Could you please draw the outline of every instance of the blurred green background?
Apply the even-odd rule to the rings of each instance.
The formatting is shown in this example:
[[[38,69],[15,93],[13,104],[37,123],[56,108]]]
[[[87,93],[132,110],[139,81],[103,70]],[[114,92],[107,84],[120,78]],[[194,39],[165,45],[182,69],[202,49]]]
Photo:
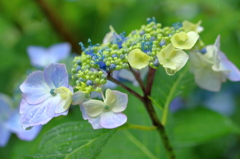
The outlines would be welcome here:
[[[68,41],[73,44],[72,52],[78,54],[81,52],[78,42],[87,43],[88,38],[92,39],[92,44],[101,43],[106,33],[109,32],[109,25],[112,25],[119,34],[124,31],[128,34],[131,30],[138,29],[146,22],[146,18],[153,17],[164,26],[171,26],[173,23],[188,20],[195,23],[201,20],[204,30],[200,35],[206,45],[213,44],[217,36],[221,34],[221,49],[236,66],[240,69],[240,0],[177,0],[179,1],[170,0],[80,0],[16,0],[12,1],[2,0],[0,2],[0,92],[12,96],[15,83],[26,73],[26,69],[31,67],[29,59],[25,49],[30,45],[38,45],[48,47],[56,43]],[[239,146],[240,138],[230,135],[225,137],[184,150],[184,153],[197,159],[204,158],[236,158],[239,154],[231,156],[226,156],[226,151],[231,151],[231,144]],[[14,134],[6,148],[0,148],[0,158],[19,158],[24,154],[30,154],[34,152],[34,148],[23,151],[23,145],[31,146],[31,142],[19,141]],[[67,118],[60,117],[45,127],[40,136],[46,131],[58,123],[69,120]],[[79,117],[80,113],[78,110],[77,113],[73,113],[72,117],[67,117],[71,120]],[[239,117],[236,115],[232,117],[239,126],[240,122]],[[240,147],[235,147],[234,154],[238,149],[240,152]],[[33,142],[39,143],[40,137]],[[209,148],[214,149],[209,153]],[[240,113],[239,109],[236,110]],[[239,83],[234,84],[239,85]]]

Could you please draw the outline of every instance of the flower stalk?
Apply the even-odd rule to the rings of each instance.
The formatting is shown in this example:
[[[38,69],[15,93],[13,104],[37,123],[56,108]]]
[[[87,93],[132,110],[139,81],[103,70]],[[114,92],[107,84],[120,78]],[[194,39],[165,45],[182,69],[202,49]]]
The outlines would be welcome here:
[[[150,68],[148,73],[147,84],[146,88],[144,92],[144,96],[139,95],[138,93],[133,90],[117,80],[110,76],[108,76],[108,80],[109,80],[117,84],[123,88],[128,91],[142,101],[151,119],[153,126],[156,127],[157,130],[161,138],[168,155],[170,159],[175,159],[175,155],[173,151],[173,149],[170,143],[169,138],[166,132],[166,130],[164,126],[159,119],[154,108],[150,99],[149,98],[149,97],[151,94],[152,87],[154,79],[154,74],[155,76],[156,69]],[[138,83],[140,81],[143,83],[141,79],[141,78],[136,77],[137,75],[138,74],[134,74],[135,78],[138,79]]]

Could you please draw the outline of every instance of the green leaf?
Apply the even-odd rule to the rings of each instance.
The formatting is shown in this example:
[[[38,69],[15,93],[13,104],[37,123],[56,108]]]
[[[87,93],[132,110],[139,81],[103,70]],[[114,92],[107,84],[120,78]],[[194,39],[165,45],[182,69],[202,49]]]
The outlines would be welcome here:
[[[23,158],[45,158],[43,159],[52,158],[61,158],[67,159],[74,158],[91,159],[96,157],[101,151],[108,140],[116,130],[115,129],[111,130],[102,129],[98,130],[94,130],[89,123],[85,121],[81,122],[70,122],[59,125],[52,129],[44,135],[40,144],[38,153],[32,156],[26,156]]]
[[[189,69],[186,65],[185,67],[174,75],[172,76],[167,75],[164,69],[162,68],[158,69],[155,76],[155,81],[153,87],[153,94],[152,92],[153,99],[155,99],[157,103],[163,107],[164,107],[170,104],[171,100],[183,93],[188,91],[192,89],[195,85],[193,76],[189,71]]]
[[[160,109],[162,111],[157,111],[158,115],[163,117],[162,118],[161,122],[162,120],[163,125],[165,125],[167,121],[168,112],[169,110],[169,106],[172,100],[176,97],[182,94],[190,91],[195,85],[193,76],[189,71],[189,70],[188,66],[185,66],[185,67],[174,75],[172,76],[167,75],[164,69],[158,69],[156,73],[155,81],[153,87],[152,99],[156,99],[153,103],[153,104],[157,107],[163,108],[163,111]],[[154,104],[154,103],[158,103],[156,104]]]
[[[235,125],[231,122],[231,120],[226,117],[222,115],[212,111],[205,108],[195,108],[191,110],[185,110],[177,112],[173,117],[175,122],[174,123],[174,145],[181,147],[186,146],[193,146],[225,135],[233,133],[240,133],[240,129]]]

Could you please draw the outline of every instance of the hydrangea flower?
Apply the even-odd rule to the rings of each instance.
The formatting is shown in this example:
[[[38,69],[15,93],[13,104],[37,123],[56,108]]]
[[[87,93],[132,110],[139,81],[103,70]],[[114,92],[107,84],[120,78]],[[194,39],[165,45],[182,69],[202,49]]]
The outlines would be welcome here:
[[[197,33],[199,33],[203,31],[205,29],[201,26],[200,26],[202,21],[198,21],[198,23],[196,24],[190,22],[186,20],[184,22],[183,20],[182,27],[182,28],[188,31],[193,31]]]
[[[165,68],[167,74],[169,75],[173,75],[178,71],[185,65],[188,60],[189,56],[183,51],[180,49],[175,49],[171,43],[169,44],[157,54],[158,59],[160,64]]]
[[[199,37],[199,36],[196,32],[192,31],[186,33],[185,32],[181,32],[174,34],[170,40],[171,40],[171,42],[175,48],[182,49],[191,49],[197,41]]]
[[[136,69],[141,69],[147,66],[148,66],[150,58],[150,56],[149,56],[145,53],[143,52],[139,49],[135,49],[131,51],[130,50],[130,54],[129,52],[127,59],[128,57],[128,61],[131,66],[132,67]]]
[[[72,87],[68,83],[68,75],[64,64],[52,64],[46,67],[45,67],[44,71],[37,71],[30,74],[27,78],[20,86],[22,93],[23,98],[20,105],[21,122],[24,129],[28,128],[33,126],[46,124],[50,120],[54,117],[61,115],[65,115],[68,113],[68,109],[72,101],[72,97],[73,93]]]
[[[11,133],[15,133],[18,137],[19,139],[29,141],[33,140],[38,134],[40,132],[41,128],[41,126],[37,126],[30,130],[25,130],[21,127],[20,120],[19,108],[13,109],[12,106],[13,104],[10,98],[10,97],[7,96],[3,94],[0,94],[0,147],[2,147],[6,145],[10,137]]]
[[[11,103],[7,96],[3,94],[0,94],[0,147],[4,147],[7,143],[10,137],[11,133],[9,129],[7,128],[6,123],[9,118],[12,111],[11,106],[10,108]]]
[[[105,96],[106,98],[103,97],[104,101],[96,100],[92,99],[82,103],[80,107],[84,119],[89,121],[89,123],[91,123],[93,128],[96,129],[105,128],[110,129],[118,127],[122,125],[127,121],[127,115],[120,113],[126,109],[128,101],[128,97],[127,94],[117,91],[113,91],[107,88]]]
[[[240,72],[238,68],[230,61],[227,58],[223,52],[221,52],[220,47],[220,36],[218,36],[216,40],[214,45],[208,45],[206,48],[206,52],[195,51],[190,53],[190,59],[191,69],[190,67],[191,72],[195,75],[195,81],[199,87],[211,91],[216,91],[214,92],[220,91],[221,85],[221,83],[226,81],[226,77],[227,78],[232,81],[240,81]]]
[[[8,129],[9,130],[17,135],[19,139],[27,141],[31,141],[36,138],[36,137],[40,131],[42,127],[41,125],[37,126],[34,127],[29,130],[24,130],[21,125],[20,116],[18,108],[10,115],[10,117],[8,121],[7,121],[6,125]]]
[[[50,46],[52,47],[46,48],[39,46],[30,46],[27,48],[27,52],[30,58],[31,64],[35,67],[43,68],[44,67],[51,64],[52,63],[56,63],[66,58],[70,53],[71,49],[71,45],[68,43],[60,43]]]

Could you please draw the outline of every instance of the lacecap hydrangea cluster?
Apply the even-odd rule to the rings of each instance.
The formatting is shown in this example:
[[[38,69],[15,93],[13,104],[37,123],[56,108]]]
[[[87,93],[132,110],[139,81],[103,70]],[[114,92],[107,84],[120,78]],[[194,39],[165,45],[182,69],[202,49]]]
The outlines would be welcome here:
[[[130,67],[137,69],[141,69],[147,66],[157,69],[161,64],[165,69],[167,74],[173,75],[184,66],[188,59],[188,55],[182,50],[189,50],[196,44],[197,48],[202,50],[203,46],[199,38],[198,32],[202,31],[202,27],[199,26],[201,22],[195,24],[185,21],[182,23],[176,23],[169,27],[162,27],[162,23],[157,23],[155,18],[147,18],[147,25],[142,25],[140,29],[134,30],[127,36],[123,33],[119,34],[110,26],[111,31],[105,37],[102,44],[92,45],[90,38],[89,41],[89,46],[85,47],[83,43],[80,43],[83,51],[81,55],[74,58],[72,72],[72,78],[76,80],[76,88],[80,91],[87,93],[94,91],[100,92],[102,87],[100,86],[107,82],[107,77],[110,76],[113,71],[117,70],[126,69]]]
[[[68,51],[68,45],[58,45],[50,48],[50,51],[56,55],[54,50],[62,50],[63,54],[57,59],[52,58],[51,64],[45,67],[43,71],[36,71],[28,75],[27,79],[19,86],[22,93],[22,99],[20,105],[21,124],[24,129],[39,125],[44,125],[54,117],[62,115],[67,115],[71,105],[79,105],[84,119],[91,123],[94,129],[106,128],[110,129],[118,127],[127,122],[127,116],[122,113],[127,107],[128,97],[126,93],[110,89],[105,85],[106,90],[103,96],[103,86],[109,80],[119,84],[119,79],[124,76],[134,83],[132,78],[127,70],[130,70],[134,74],[134,69],[141,70],[136,72],[145,72],[149,67],[156,69],[162,66],[168,75],[173,75],[184,67],[188,60],[190,60],[190,70],[194,75],[195,81],[198,86],[209,91],[219,91],[222,83],[228,79],[232,81],[240,81],[240,71],[227,57],[220,49],[220,36],[218,36],[214,44],[205,47],[198,34],[203,30],[199,22],[196,24],[186,21],[174,24],[170,27],[164,27],[153,18],[147,19],[148,24],[143,26],[138,30],[134,30],[127,36],[123,33],[119,34],[110,26],[110,31],[105,37],[102,44],[93,45],[89,39],[89,46],[85,47],[83,43],[80,43],[83,51],[81,56],[74,57],[72,72],[72,78],[75,82],[74,86],[69,85],[69,76],[65,64],[54,63],[65,56]],[[101,92],[102,100],[92,99],[90,93],[95,91]],[[41,51],[31,48],[30,51],[35,53],[35,58],[34,65],[40,57]],[[40,66],[45,65],[45,58],[42,58]],[[141,85],[135,74],[136,80]],[[62,49],[56,49],[60,46]]]

